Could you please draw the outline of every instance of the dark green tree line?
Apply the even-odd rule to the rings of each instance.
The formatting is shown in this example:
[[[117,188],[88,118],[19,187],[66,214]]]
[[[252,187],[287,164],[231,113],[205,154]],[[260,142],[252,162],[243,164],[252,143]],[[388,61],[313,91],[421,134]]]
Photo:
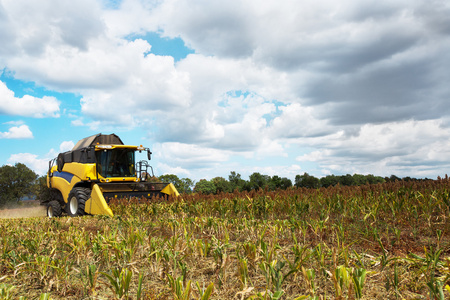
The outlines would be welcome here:
[[[200,180],[195,186],[193,192],[199,192],[208,194],[213,193],[240,191],[248,191],[262,189],[274,190],[279,189],[286,189],[292,187],[293,185],[290,179],[276,175],[272,176],[265,175],[258,172],[254,172],[249,176],[249,180],[242,179],[240,174],[232,170],[227,180],[222,177],[215,177],[209,181],[205,179]],[[365,175],[359,174],[333,175],[329,175],[319,178],[305,172],[303,175],[296,175],[294,183],[294,187],[313,188],[327,187],[339,185],[346,186],[355,186],[367,184],[375,184],[398,180],[408,181],[421,180],[427,180],[408,177],[401,178],[394,175],[387,177],[376,176],[372,174]]]
[[[369,174],[368,175],[356,174],[351,175],[349,174],[337,176],[338,175],[328,175],[324,177],[320,178],[315,177],[305,172],[303,175],[296,175],[295,180],[295,186],[298,187],[316,188],[334,186],[338,184],[344,186],[354,186],[368,184],[373,184],[382,183],[386,181],[386,179],[382,177]]]
[[[224,177],[216,177],[210,180],[203,179],[196,183],[193,191],[206,194],[215,194],[223,192],[244,191],[248,191],[262,189],[274,190],[279,189],[286,189],[292,186],[292,181],[289,179],[284,177],[264,175],[258,172],[255,172],[249,176],[249,180],[242,179],[240,174],[233,171],[231,171],[227,181]]]

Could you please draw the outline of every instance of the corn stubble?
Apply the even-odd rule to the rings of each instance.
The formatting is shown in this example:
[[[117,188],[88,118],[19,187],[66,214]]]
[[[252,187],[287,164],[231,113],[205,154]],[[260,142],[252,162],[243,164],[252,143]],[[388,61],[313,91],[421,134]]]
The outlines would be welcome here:
[[[116,217],[93,216],[52,218],[6,219],[0,221],[0,299],[296,299],[444,299],[450,297],[450,229],[448,220],[450,208],[450,179],[446,177],[433,181],[387,183],[354,187],[334,187],[318,189],[292,189],[272,192],[266,191],[213,195],[184,195],[180,198],[141,200],[118,200],[111,204]]]

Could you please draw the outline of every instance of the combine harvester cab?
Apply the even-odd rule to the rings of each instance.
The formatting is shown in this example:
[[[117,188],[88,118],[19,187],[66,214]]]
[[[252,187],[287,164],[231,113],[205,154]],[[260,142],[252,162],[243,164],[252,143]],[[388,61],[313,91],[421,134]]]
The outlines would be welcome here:
[[[153,176],[153,170],[147,161],[135,162],[135,152],[147,151],[149,161],[151,154],[150,149],[139,146],[124,145],[120,138],[114,134],[106,135],[98,134],[80,140],[71,151],[61,153],[54,159],[49,162],[49,170],[47,174],[47,185],[50,189],[51,198],[43,200],[40,204],[47,205],[47,216],[52,217],[60,217],[64,209],[69,216],[79,216],[87,214],[114,215],[108,204],[112,198],[129,198],[133,197],[150,199],[157,196],[179,196],[178,192],[172,183],[160,183],[147,181]]]

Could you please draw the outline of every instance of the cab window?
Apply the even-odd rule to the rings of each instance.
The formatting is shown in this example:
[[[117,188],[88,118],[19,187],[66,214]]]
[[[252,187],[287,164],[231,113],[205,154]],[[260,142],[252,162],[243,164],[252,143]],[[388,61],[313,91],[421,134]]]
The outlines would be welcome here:
[[[113,149],[111,150],[104,150],[96,152],[97,166],[97,172],[105,178],[110,177],[135,177],[135,159],[133,150],[125,149]]]

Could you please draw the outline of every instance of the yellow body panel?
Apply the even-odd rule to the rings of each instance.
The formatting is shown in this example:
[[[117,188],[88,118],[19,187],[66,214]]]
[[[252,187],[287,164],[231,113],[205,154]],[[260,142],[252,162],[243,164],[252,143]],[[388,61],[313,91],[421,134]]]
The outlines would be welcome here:
[[[179,196],[180,195],[176,188],[175,187],[171,182],[170,184],[168,184],[165,188],[161,190],[161,192],[169,195]]]
[[[68,203],[68,196],[70,192],[75,185],[81,181],[85,181],[93,179],[96,179],[96,170],[95,164],[70,163],[64,165],[62,172],[58,172],[56,166],[52,166],[51,173],[54,175],[51,177],[47,177],[49,182],[51,179],[51,187],[59,190],[64,198],[64,202]],[[50,186],[48,181],[47,185]]]
[[[91,194],[90,198],[86,201],[85,206],[85,212],[90,214],[94,214],[114,216],[113,212],[112,211],[108,205],[105,200],[102,192],[97,184],[94,184],[92,188]]]
[[[96,179],[96,165],[93,163],[89,164],[83,163],[77,163],[73,162],[71,163],[64,164],[63,170],[61,171],[70,173],[76,176],[81,180],[85,181],[87,180]]]
[[[56,189],[60,191],[63,197],[65,203],[69,202],[68,201],[68,197],[70,192],[75,185],[77,183],[81,181],[80,178],[73,174],[64,171],[62,172],[57,172],[56,167],[57,166],[53,167],[51,171],[53,175],[53,176],[47,180],[51,180],[51,187]]]

